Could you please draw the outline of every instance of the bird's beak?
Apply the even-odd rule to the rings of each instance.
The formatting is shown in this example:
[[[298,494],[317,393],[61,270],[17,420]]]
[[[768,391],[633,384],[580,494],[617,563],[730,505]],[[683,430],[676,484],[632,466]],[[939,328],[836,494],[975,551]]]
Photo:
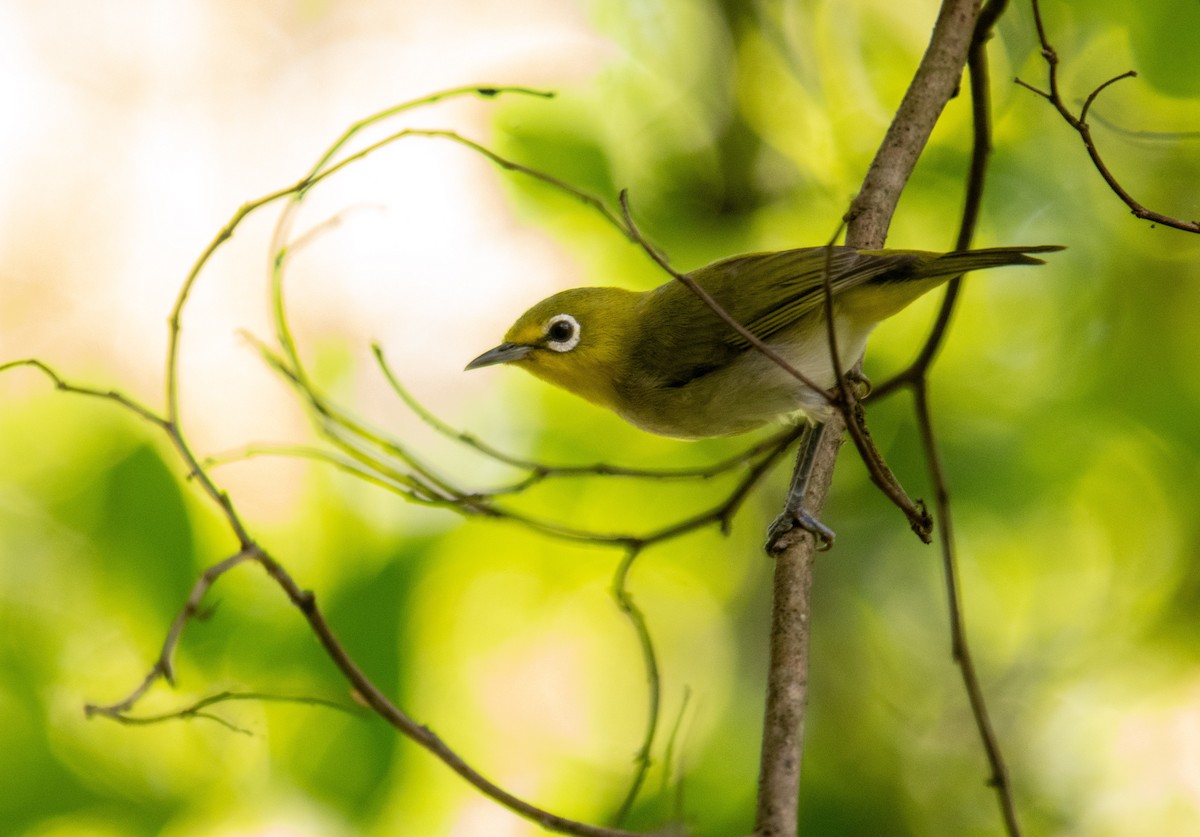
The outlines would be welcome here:
[[[505,342],[482,354],[467,364],[464,371],[502,363],[506,363],[518,360],[526,356],[534,347],[529,345]]]

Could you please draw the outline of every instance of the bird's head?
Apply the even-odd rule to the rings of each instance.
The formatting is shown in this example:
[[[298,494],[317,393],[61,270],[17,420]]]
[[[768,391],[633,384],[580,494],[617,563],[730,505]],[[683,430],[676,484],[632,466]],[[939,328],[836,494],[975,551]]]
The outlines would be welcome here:
[[[508,331],[501,344],[477,357],[466,366],[468,370],[498,364],[511,364],[524,369],[540,378],[603,406],[616,409],[619,405],[616,383],[626,371],[630,345],[636,337],[638,302],[642,295],[636,292],[615,288],[577,288],[560,292],[541,301],[522,314]]]

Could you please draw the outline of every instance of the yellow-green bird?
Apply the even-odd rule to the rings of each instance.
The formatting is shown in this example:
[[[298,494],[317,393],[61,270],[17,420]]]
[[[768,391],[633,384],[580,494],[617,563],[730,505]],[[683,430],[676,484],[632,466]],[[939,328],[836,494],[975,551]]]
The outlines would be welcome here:
[[[566,290],[542,300],[519,317],[499,345],[469,362],[467,370],[502,363],[516,365],[547,381],[612,410],[637,427],[666,437],[693,438],[738,434],[799,413],[818,423],[828,418],[832,409],[824,396],[801,383],[724,322],[684,284],[673,280],[644,293],[612,287],[589,287]],[[1045,263],[1029,254],[1061,250],[1058,246],[992,248],[941,253],[907,250],[861,250],[845,247],[814,247],[736,256],[712,263],[689,274],[725,311],[811,381],[826,389],[836,384],[825,317],[824,276],[829,272],[838,356],[845,373],[858,359],[873,328],[924,294],[956,276],[975,269]]]

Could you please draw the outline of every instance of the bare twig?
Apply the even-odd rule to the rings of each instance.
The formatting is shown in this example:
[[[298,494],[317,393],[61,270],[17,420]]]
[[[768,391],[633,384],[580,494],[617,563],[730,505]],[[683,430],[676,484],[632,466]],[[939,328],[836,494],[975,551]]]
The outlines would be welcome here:
[[[354,136],[367,127],[404,111],[453,98],[471,95],[493,98],[502,94],[512,94],[548,97],[554,94],[521,87],[493,87],[465,86],[444,91],[394,106],[354,124],[328,149],[311,173],[294,184],[249,202],[240,207],[203,250],[193,265],[181,286],[169,317],[169,339],[164,374],[166,385],[165,431],[175,448],[202,489],[220,508],[243,549],[251,544],[251,537],[226,494],[215,484],[203,469],[180,428],[179,401],[179,358],[183,312],[195,284],[214,253],[231,237],[244,219],[259,209],[291,195],[294,206],[313,186],[348,165],[367,156],[397,138],[390,137],[368,146],[335,164],[329,164],[332,159]],[[286,254],[280,249],[276,261],[278,266]]]
[[[35,368],[51,380],[59,391],[111,401],[132,412],[161,429],[169,428],[168,421],[154,411],[116,390],[104,390],[71,383],[67,381],[45,362],[34,358],[27,358],[0,364],[0,373],[22,367]]]
[[[223,691],[200,699],[186,706],[171,711],[153,715],[136,716],[121,712],[105,712],[106,716],[124,725],[151,725],[179,720],[188,720],[196,718],[214,721],[235,732],[246,734],[252,734],[247,730],[208,711],[209,707],[229,702],[287,703],[305,706],[314,706],[354,714],[363,712],[356,705],[310,696],[297,695],[293,696],[262,692]]]
[[[108,705],[88,705],[85,709],[88,716],[99,715],[124,723],[153,723],[162,719],[132,716],[128,714],[153,683],[160,679],[172,680],[171,662],[185,628],[199,613],[199,603],[217,580],[232,568],[251,560],[259,564],[278,585],[304,617],[331,659],[364,703],[396,729],[431,753],[478,790],[516,814],[552,831],[584,837],[632,837],[632,832],[592,825],[553,814],[514,795],[488,779],[470,765],[427,727],[418,723],[391,702],[353,661],[326,621],[312,592],[301,588],[283,566],[259,547],[253,545],[209,568],[196,583],[185,605],[173,622],[158,660],[143,683],[122,701]],[[191,711],[171,713],[169,717],[182,718],[193,715],[219,699],[214,697],[193,706]],[[321,702],[310,697],[309,703]]]
[[[946,103],[955,94],[973,35],[975,21],[979,11],[979,0],[946,0],[942,5],[926,52],[869,169],[859,193],[847,214],[847,245],[863,249],[877,249],[884,245],[891,218],[902,191]]]
[[[949,614],[952,658],[958,666],[976,727],[981,739],[990,770],[987,784],[995,790],[1006,832],[1011,837],[1017,837],[1021,833],[1010,776],[989,713],[968,642],[961,596],[949,492],[936,442],[928,399],[928,388],[924,382],[914,389],[916,411],[925,455],[934,485],[934,499],[940,522],[940,543]]]
[[[1018,78],[1014,82],[1046,100],[1055,108],[1066,123],[1078,133],[1087,153],[1096,169],[1109,187],[1128,208],[1135,217],[1186,232],[1200,233],[1200,221],[1183,219],[1167,215],[1151,209],[1140,202],[1125,188],[1107,166],[1094,141],[1088,119],[1090,108],[1104,90],[1119,81],[1137,76],[1136,71],[1130,70],[1113,77],[1099,84],[1086,98],[1077,117],[1070,109],[1060,91],[1058,73],[1060,60],[1057,51],[1050,43],[1042,17],[1039,0],[1031,0],[1032,11],[1043,58],[1046,62],[1049,90],[1043,90]]]
[[[173,621],[164,641],[158,657],[151,669],[140,684],[131,693],[121,700],[108,705],[87,704],[84,709],[87,716],[99,715],[114,717],[124,714],[135,705],[158,680],[162,679],[173,685],[175,681],[173,662],[174,655],[183,632],[190,621],[201,614],[200,603],[213,584],[225,573],[255,556],[258,552],[257,547],[250,546],[208,568],[196,582],[184,606]]]
[[[554,814],[529,803],[488,779],[443,742],[441,738],[426,726],[419,724],[388,699],[358,667],[337,639],[318,607],[313,593],[300,588],[284,568],[264,553],[259,553],[258,560],[271,577],[282,587],[292,602],[304,616],[328,655],[365,704],[396,729],[434,755],[462,778],[482,793],[516,814],[552,831],[584,837],[630,837],[631,832],[588,824]]]
[[[676,757],[676,749],[683,749],[681,741],[684,721],[691,699],[691,688],[685,686],[677,715],[668,739],[663,758],[662,786],[661,791],[665,797],[675,776],[683,774],[682,764],[676,764],[682,761],[682,757]],[[678,780],[672,806],[673,818],[680,822],[683,817],[683,782]]]
[[[823,304],[826,321],[827,341],[836,378],[835,388],[837,395],[836,401],[847,430],[873,482],[905,515],[914,531],[923,542],[931,543],[932,521],[922,501],[912,502],[872,440],[858,396],[853,390],[844,371],[839,354],[836,336],[831,266],[833,243],[842,230],[843,222],[827,247],[826,269],[823,274],[824,294]]]
[[[641,553],[640,549],[630,548],[614,573],[612,595],[622,613],[626,616],[635,632],[642,658],[647,680],[647,719],[642,743],[635,756],[636,768],[628,790],[613,819],[614,824],[621,825],[631,811],[652,764],[652,749],[655,742],[660,717],[661,697],[661,679],[655,648],[644,613],[637,605],[628,586],[629,576],[635,561]]]

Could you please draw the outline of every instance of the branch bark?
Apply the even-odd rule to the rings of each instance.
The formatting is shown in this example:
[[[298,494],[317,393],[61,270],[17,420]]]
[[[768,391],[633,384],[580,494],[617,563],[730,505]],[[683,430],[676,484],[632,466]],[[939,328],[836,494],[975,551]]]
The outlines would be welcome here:
[[[804,536],[776,556],[768,680],[755,833],[756,837],[794,837],[797,832],[805,708],[807,703],[812,578],[816,544],[812,536]],[[883,248],[890,222],[903,189],[945,105],[958,89],[980,8],[979,0],[944,0],[924,56],[847,215],[847,245],[867,249]],[[831,482],[845,427],[839,415],[832,418],[815,463],[805,508],[814,512],[821,510]]]

